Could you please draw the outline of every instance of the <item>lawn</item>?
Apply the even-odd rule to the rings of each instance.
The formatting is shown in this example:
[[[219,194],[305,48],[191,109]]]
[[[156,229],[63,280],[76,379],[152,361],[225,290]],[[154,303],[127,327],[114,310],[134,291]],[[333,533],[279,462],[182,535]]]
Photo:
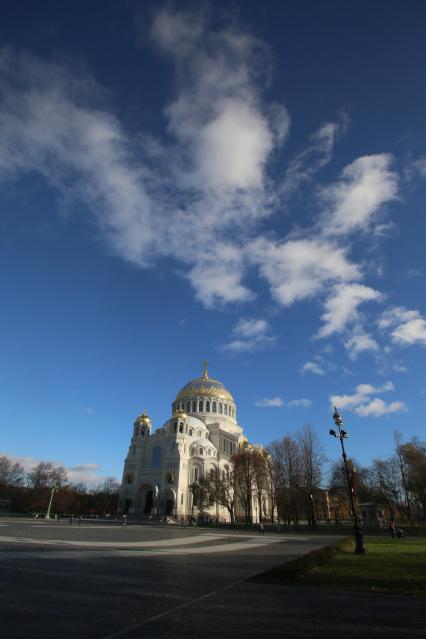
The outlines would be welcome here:
[[[306,574],[298,580],[299,584],[329,588],[346,589],[362,591],[394,593],[421,596],[426,596],[426,537],[398,539],[383,537],[368,536],[364,539],[367,550],[367,555],[355,555],[353,549],[343,550],[328,562]]]

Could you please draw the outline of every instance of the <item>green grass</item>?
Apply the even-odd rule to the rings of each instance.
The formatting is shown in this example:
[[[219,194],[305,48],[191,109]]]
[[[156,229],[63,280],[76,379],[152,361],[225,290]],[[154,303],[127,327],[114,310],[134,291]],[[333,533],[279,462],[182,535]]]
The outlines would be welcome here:
[[[416,538],[397,539],[368,536],[364,539],[367,550],[367,555],[354,555],[353,548],[342,550],[328,562],[315,568],[306,574],[299,577],[304,586],[315,586],[350,590],[404,594],[409,595],[426,596],[426,537]]]

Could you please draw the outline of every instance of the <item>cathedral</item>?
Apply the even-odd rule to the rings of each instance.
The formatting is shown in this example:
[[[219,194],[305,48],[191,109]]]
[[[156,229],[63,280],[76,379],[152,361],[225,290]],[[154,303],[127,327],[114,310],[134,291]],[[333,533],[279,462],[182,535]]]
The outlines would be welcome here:
[[[127,456],[125,460],[119,504],[119,512],[143,516],[169,516],[177,519],[188,518],[194,512],[192,486],[217,468],[222,473],[232,464],[231,457],[246,440],[241,426],[237,424],[237,408],[232,395],[222,382],[209,377],[206,361],[203,374],[187,383],[178,393],[172,404],[172,417],[166,421],[162,427],[153,432],[151,419],[145,411],[136,418]],[[222,522],[230,518],[227,510],[216,504],[208,510],[207,515]]]

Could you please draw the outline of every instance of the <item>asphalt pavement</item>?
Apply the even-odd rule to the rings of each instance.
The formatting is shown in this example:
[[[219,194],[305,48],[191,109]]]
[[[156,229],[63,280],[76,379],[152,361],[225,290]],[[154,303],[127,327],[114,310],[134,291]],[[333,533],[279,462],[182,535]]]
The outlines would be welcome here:
[[[2,578],[0,582],[0,630],[2,639],[66,639],[85,638],[90,639],[192,637],[284,637],[288,638],[321,637],[394,638],[423,637],[426,619],[424,600],[407,597],[305,588],[299,585],[281,586],[250,582],[246,579],[285,561],[335,541],[338,537],[331,535],[258,533],[215,529],[179,528],[172,526],[123,526],[113,522],[89,522],[77,523],[3,519],[0,523],[0,563]]]

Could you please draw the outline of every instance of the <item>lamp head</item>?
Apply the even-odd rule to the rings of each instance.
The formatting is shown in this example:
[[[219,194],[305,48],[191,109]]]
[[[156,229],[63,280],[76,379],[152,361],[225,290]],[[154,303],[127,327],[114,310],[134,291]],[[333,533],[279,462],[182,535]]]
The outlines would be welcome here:
[[[336,407],[334,407],[334,410],[333,419],[337,426],[338,425],[343,425],[343,420],[342,416],[338,412]]]

